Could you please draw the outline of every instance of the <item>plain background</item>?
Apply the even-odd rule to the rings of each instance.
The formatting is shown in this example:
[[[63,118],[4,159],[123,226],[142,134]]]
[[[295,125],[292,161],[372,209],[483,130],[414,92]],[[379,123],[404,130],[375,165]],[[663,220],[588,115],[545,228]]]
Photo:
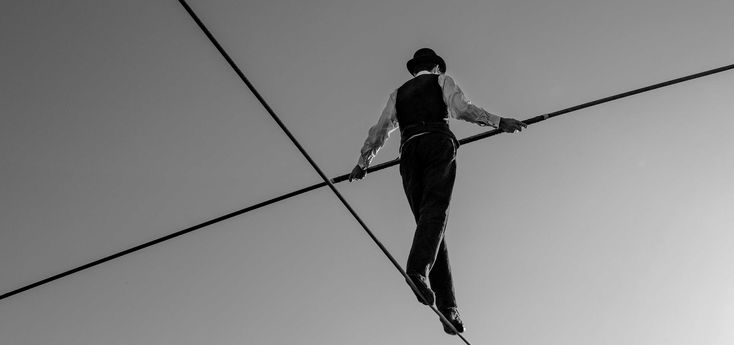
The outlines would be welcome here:
[[[734,343],[734,234],[733,140],[734,73],[727,72],[556,118],[530,127],[520,135],[502,135],[462,147],[447,237],[467,339],[476,344],[529,344],[726,345]],[[320,180],[176,1],[10,1],[1,3],[0,26],[0,290],[6,292],[92,260],[313,183]],[[376,121],[389,93],[410,77],[404,65],[416,49],[430,46],[446,59],[450,73],[474,103],[500,115],[522,119],[673,78],[733,63],[734,2],[728,1],[623,0],[617,1],[428,1],[406,0],[336,1],[269,1],[191,0],[191,5],[329,177],[351,171],[369,127]],[[0,301],[0,343],[9,345],[186,344],[459,344],[459,339],[445,335],[436,316],[418,303],[399,275],[329,191],[322,188]],[[395,168],[337,186],[400,262],[406,259],[414,225]],[[397,132],[376,159],[379,163],[397,156]],[[481,132],[482,128],[459,122],[451,124],[460,138]]]

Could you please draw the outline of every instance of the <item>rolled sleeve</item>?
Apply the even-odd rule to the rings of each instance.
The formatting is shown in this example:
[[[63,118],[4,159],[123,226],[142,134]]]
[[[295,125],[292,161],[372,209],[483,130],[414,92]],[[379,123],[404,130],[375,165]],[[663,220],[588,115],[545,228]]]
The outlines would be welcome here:
[[[360,151],[360,156],[358,160],[358,164],[361,168],[366,169],[381,148],[382,148],[392,132],[398,127],[398,123],[396,115],[396,110],[395,106],[396,102],[397,90],[392,92],[384,109],[376,124],[369,129],[367,138],[364,143]]]
[[[476,124],[482,126],[490,126],[497,128],[502,117],[491,113],[478,106],[473,105],[466,97],[460,88],[450,76],[443,74],[438,77],[443,91],[443,97],[448,109],[449,115],[453,118]]]

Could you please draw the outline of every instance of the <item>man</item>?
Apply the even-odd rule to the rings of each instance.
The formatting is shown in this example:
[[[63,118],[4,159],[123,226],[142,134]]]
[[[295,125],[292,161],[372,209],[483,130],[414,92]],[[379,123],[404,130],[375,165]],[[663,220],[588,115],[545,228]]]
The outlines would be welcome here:
[[[448,118],[454,118],[484,126],[488,125],[506,132],[520,132],[526,125],[520,121],[509,118],[503,118],[471,104],[451,77],[445,74],[447,63],[430,48],[423,48],[416,51],[413,58],[407,62],[407,69],[414,77],[392,92],[378,122],[370,128],[356,165],[350,175],[349,182],[363,178],[370,163],[395,128],[400,127],[401,139],[400,151],[401,155],[400,169],[404,190],[417,225],[405,271],[419,291],[413,291],[421,303],[431,305],[435,302],[438,309],[460,333],[465,329],[458,313],[444,234],[456,170],[456,151],[459,142],[448,127]],[[445,333],[455,334],[450,328],[444,324]]]

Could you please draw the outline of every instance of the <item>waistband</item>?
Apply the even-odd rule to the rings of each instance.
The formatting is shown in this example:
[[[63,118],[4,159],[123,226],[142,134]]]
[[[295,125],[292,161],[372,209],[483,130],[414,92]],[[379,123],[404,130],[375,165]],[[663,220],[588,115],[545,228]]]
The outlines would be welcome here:
[[[417,137],[430,133],[439,133],[448,136],[454,143],[457,148],[459,147],[459,143],[452,131],[449,128],[448,123],[444,122],[422,122],[411,125],[401,128],[401,137],[400,152],[402,152],[403,147],[411,140]]]

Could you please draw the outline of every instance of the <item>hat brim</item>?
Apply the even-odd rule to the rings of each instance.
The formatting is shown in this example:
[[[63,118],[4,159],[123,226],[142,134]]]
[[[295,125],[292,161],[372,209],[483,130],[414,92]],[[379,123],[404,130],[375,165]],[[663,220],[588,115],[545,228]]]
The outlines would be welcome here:
[[[422,63],[434,63],[438,65],[442,73],[446,73],[446,64],[444,60],[440,56],[436,55],[432,55],[430,56],[422,56],[412,59],[407,62],[406,66],[408,70],[411,74],[415,74],[414,70],[416,66]]]

